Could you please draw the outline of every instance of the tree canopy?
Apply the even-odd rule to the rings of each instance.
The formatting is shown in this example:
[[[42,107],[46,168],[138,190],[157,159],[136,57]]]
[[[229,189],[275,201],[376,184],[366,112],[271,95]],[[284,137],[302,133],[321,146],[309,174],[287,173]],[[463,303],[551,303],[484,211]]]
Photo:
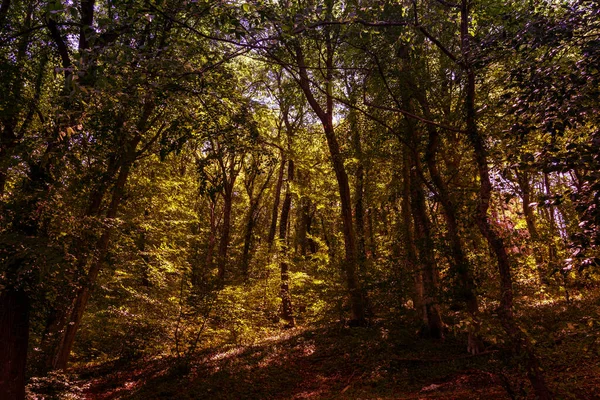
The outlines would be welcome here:
[[[597,0],[550,1],[424,0],[379,1],[297,0],[267,1],[110,0],[44,1],[3,0],[0,4],[0,396],[7,399],[42,398],[302,398],[402,398],[455,386],[450,398],[471,398],[456,387],[468,370],[487,381],[482,387],[495,398],[591,398],[600,381],[577,383],[588,366],[599,375],[600,193],[600,5]],[[117,394],[85,377],[109,378],[102,365],[126,371],[136,366],[192,383],[188,392],[149,379]],[[280,377],[270,370],[277,359],[290,359]],[[452,369],[423,367],[446,360],[458,363]],[[583,365],[573,359],[573,354],[584,354]],[[219,381],[241,384],[238,391]],[[312,362],[327,364],[327,374]],[[330,381],[314,384],[325,375]]]

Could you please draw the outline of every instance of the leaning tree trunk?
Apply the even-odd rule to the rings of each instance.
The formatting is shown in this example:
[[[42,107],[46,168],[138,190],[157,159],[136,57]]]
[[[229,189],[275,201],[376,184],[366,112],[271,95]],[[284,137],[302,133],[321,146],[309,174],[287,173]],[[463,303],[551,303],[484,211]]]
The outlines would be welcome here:
[[[71,308],[70,314],[53,363],[53,368],[59,370],[63,370],[67,367],[73,345],[93,288],[95,284],[108,250],[109,245],[112,232],[112,227],[107,227],[104,232],[98,240],[95,254],[85,280],[78,292]],[[127,160],[121,168],[114,187],[111,202],[105,218],[109,220],[116,218],[126,184],[132,165],[136,147],[140,140],[135,140],[130,143],[131,147]]]
[[[437,190],[437,194],[441,204],[448,234],[448,240],[450,244],[450,250],[453,262],[453,273],[458,277],[460,294],[465,303],[468,312],[472,320],[468,336],[468,340],[467,351],[473,354],[477,354],[484,350],[483,342],[479,336],[480,323],[478,314],[479,312],[478,300],[475,294],[475,286],[472,274],[471,268],[466,257],[458,225],[456,208],[449,192],[448,188],[441,175],[437,166],[436,155],[439,142],[439,131],[432,125],[428,125],[429,137],[429,141],[426,153],[426,161],[431,178]],[[426,105],[424,105],[426,117],[430,119],[430,114]]]
[[[356,238],[353,224],[352,203],[348,176],[345,169],[344,161],[334,129],[333,122],[333,55],[332,40],[327,32],[326,49],[326,63],[327,67],[326,78],[326,106],[324,110],[315,98],[311,88],[311,81],[308,75],[304,57],[300,46],[296,46],[296,59],[298,63],[300,86],[309,104],[318,117],[322,124],[338,186],[338,190],[340,198],[342,223],[345,248],[345,257],[343,268],[345,274],[351,309],[351,316],[353,325],[362,325],[366,324],[365,301],[357,273],[358,258]]]
[[[467,79],[465,94],[466,127],[467,135],[473,149],[480,183],[476,222],[482,234],[496,257],[500,279],[501,297],[498,312],[501,323],[508,336],[516,353],[523,356],[528,377],[539,400],[551,400],[552,395],[547,385],[530,341],[519,328],[513,312],[513,295],[512,278],[509,259],[503,239],[494,229],[488,217],[492,188],[489,171],[487,150],[483,139],[479,133],[476,122],[475,95],[476,91],[475,80],[475,73],[471,64],[471,56],[469,26],[469,0],[461,0],[461,47],[463,59],[462,63],[465,70]]]

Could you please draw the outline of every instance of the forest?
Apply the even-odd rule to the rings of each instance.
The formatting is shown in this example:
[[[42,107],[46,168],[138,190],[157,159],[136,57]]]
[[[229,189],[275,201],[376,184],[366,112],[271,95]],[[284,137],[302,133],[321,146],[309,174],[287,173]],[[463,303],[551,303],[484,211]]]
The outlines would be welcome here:
[[[594,399],[600,392],[600,1],[586,0],[0,0],[0,399]]]

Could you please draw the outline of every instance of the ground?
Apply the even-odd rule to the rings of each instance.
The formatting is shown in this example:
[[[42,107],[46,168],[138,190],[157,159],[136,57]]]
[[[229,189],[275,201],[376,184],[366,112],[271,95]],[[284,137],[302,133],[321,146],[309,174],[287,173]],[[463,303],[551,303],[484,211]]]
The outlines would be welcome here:
[[[214,350],[209,349],[196,355],[187,365],[169,357],[147,358],[126,362],[120,361],[80,365],[72,371],[71,382],[65,391],[71,390],[73,398],[96,399],[403,399],[487,399],[534,398],[523,372],[514,360],[510,364],[502,346],[489,345],[484,353],[474,356],[467,354],[464,335],[448,332],[444,341],[420,339],[407,318],[375,319],[369,327],[350,328],[340,323],[316,324],[281,330],[279,334],[265,338],[255,345]],[[528,318],[522,320],[523,329],[537,339],[536,349],[545,368],[547,381],[558,398],[573,399],[600,399],[600,319],[598,313],[600,302],[588,299],[570,304],[559,302],[521,309]]]

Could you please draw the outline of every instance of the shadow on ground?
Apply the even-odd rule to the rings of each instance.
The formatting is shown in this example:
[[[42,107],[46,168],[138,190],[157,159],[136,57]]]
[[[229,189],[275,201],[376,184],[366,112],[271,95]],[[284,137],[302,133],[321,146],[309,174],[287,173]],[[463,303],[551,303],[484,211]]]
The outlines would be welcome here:
[[[289,329],[254,346],[210,351],[200,354],[184,369],[176,367],[175,359],[140,361],[127,366],[105,365],[86,367],[79,372],[80,380],[78,384],[87,399],[346,399],[486,399],[534,398],[518,361],[505,362],[503,353],[493,348],[475,357],[465,353],[466,344],[464,336],[448,334],[445,342],[417,338],[416,328],[408,323],[412,318],[389,320],[378,320],[368,328],[349,328],[335,324]],[[573,304],[556,303],[521,309],[527,316],[522,326],[538,340],[536,347],[546,371],[547,381],[558,398],[573,399],[595,399],[600,391],[600,303],[597,299]]]
[[[90,373],[104,377],[92,381],[87,392],[87,398],[100,399],[130,398],[135,399],[231,399],[386,398],[447,398],[449,392],[453,393],[451,398],[471,398],[478,393],[487,398],[507,398],[500,381],[486,369],[497,363],[495,351],[474,357],[464,354],[465,343],[453,337],[442,341],[419,340],[412,330],[387,328],[379,322],[367,328],[323,327],[306,330],[299,328],[285,331],[278,337],[273,337],[259,345],[245,348],[233,348],[227,351],[209,354],[194,361],[188,371],[169,367],[169,359],[143,366],[133,366],[129,372],[108,376],[99,371]]]

